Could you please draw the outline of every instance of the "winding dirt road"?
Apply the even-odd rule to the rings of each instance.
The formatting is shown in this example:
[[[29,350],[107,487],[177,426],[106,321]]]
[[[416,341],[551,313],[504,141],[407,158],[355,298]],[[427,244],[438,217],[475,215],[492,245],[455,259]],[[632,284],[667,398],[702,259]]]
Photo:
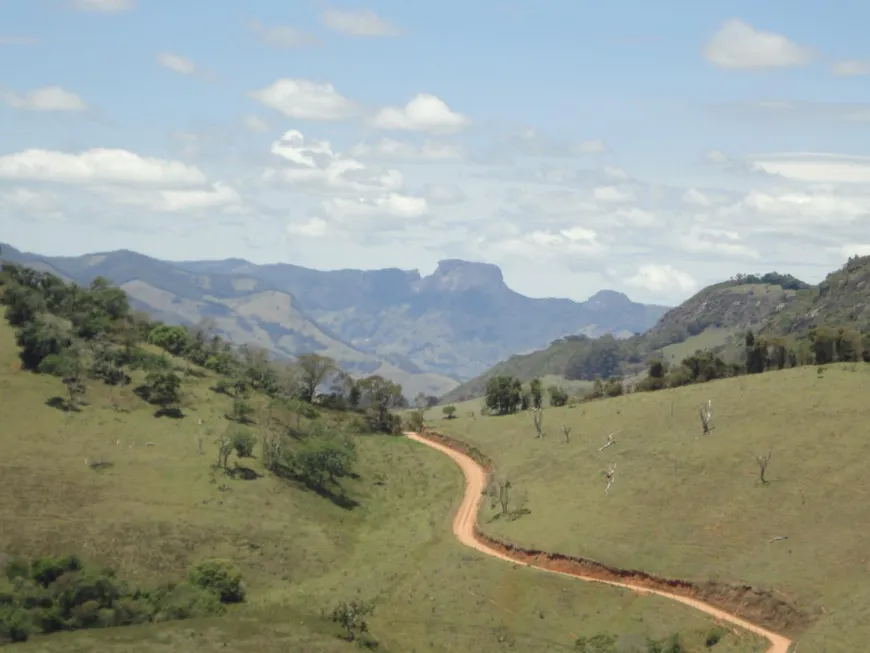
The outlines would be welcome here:
[[[689,606],[723,621],[766,638],[772,644],[766,653],[788,653],[791,640],[699,600],[659,590],[627,583],[605,580],[584,575],[557,571],[540,567],[517,560],[504,553],[493,548],[477,539],[475,529],[479,509],[486,483],[486,471],[468,456],[440,443],[434,442],[416,433],[405,433],[407,437],[440,451],[454,460],[463,472],[466,480],[466,487],[462,502],[454,518],[453,531],[461,543],[483,553],[512,563],[531,567],[559,575],[630,589],[642,594],[655,594]]]

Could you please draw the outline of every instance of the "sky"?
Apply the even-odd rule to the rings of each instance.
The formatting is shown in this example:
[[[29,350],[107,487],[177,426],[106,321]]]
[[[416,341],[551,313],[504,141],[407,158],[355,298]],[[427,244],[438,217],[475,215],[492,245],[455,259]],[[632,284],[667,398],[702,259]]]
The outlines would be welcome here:
[[[252,0],[0,0],[0,239],[22,249],[57,256],[125,248],[169,260],[243,258],[257,263],[287,262],[320,269],[397,267],[429,273],[446,257],[499,264],[510,287],[529,296],[584,299],[602,288],[618,290],[639,301],[677,304],[704,286],[738,274],[777,270],[815,283],[853,256],[870,254],[870,8],[866,0],[790,0],[697,2],[693,0],[400,1]]]

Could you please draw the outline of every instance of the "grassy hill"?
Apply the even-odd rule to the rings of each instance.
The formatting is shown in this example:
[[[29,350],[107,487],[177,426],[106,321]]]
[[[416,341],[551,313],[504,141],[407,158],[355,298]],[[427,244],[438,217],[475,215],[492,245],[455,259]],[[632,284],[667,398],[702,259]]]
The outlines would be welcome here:
[[[644,333],[612,344],[604,343],[599,339],[570,336],[553,341],[548,348],[521,356],[513,356],[442,396],[442,403],[461,401],[483,395],[488,380],[499,375],[515,376],[524,382],[548,374],[567,390],[574,389],[577,381],[591,381],[600,367],[578,364],[606,348],[612,349],[617,364],[603,377],[620,376],[634,382],[646,376],[647,359],[658,358],[670,364],[677,364],[698,350],[714,352],[727,362],[739,362],[743,353],[744,335],[748,329],[772,338],[806,339],[811,328],[824,325],[847,326],[870,334],[870,257],[854,257],[843,268],[832,273],[819,285],[811,286],[789,275],[770,273],[763,275],[739,275],[731,280],[708,286],[680,305],[665,312],[654,326]]]
[[[206,318],[215,322],[222,335],[236,344],[255,344],[284,357],[314,352],[334,358],[347,370],[364,375],[377,373],[401,384],[410,399],[418,394],[441,395],[513,353],[534,350],[565,334],[598,335],[611,332],[621,337],[648,329],[667,308],[633,302],[620,292],[600,291],[586,301],[528,298],[508,288],[497,265],[455,260],[441,261],[433,274],[423,277],[415,270],[313,270],[290,264],[257,265],[243,260],[169,262],[125,250],[70,257],[48,257],[19,251],[2,244],[2,258],[45,270],[86,286],[99,275],[126,289],[137,308],[167,323],[190,325]]]
[[[207,320],[220,335],[237,345],[245,344],[262,348],[284,358],[306,353],[316,353],[335,359],[346,371],[361,376],[379,374],[401,384],[406,395],[412,397],[419,393],[439,395],[457,385],[457,381],[442,374],[426,372],[409,361],[397,360],[356,348],[322,326],[308,315],[293,295],[278,289],[270,282],[245,274],[231,274],[219,272],[198,273],[127,250],[76,257],[46,257],[20,252],[4,245],[3,258],[58,275],[65,280],[87,285],[100,275],[121,287],[129,296],[133,307],[169,324],[196,325]]]
[[[510,477],[519,503],[513,508],[531,511],[516,520],[482,518],[484,531],[524,546],[592,558],[617,567],[640,569],[669,577],[750,585],[785,601],[808,616],[803,627],[793,628],[799,650],[845,653],[861,649],[870,638],[870,564],[866,550],[866,524],[870,522],[870,478],[866,473],[870,447],[865,428],[870,418],[870,364],[838,363],[821,368],[804,367],[649,393],[642,393],[544,411],[545,439],[537,439],[529,413],[500,417],[471,417],[462,409],[458,419],[433,421],[429,424],[476,446],[496,461],[498,473]],[[714,431],[702,436],[698,406],[712,399]],[[765,483],[761,483],[757,457],[771,454]],[[605,470],[616,464],[613,487],[606,493]],[[601,451],[610,433],[614,433],[615,444]],[[570,443],[564,440],[562,425],[570,427]],[[775,625],[779,617],[772,611],[767,618]]]
[[[613,632],[636,642],[680,632],[689,650],[700,650],[715,624],[694,612],[659,599],[548,576],[483,557],[460,547],[449,532],[450,519],[463,487],[461,475],[445,457],[399,437],[354,435],[359,457],[353,478],[344,479],[345,508],[296,483],[269,474],[262,465],[258,443],[254,458],[240,461],[258,475],[249,481],[214,469],[217,447],[213,440],[225,430],[231,399],[210,389],[219,379],[204,368],[183,378],[182,418],[154,417],[154,409],[131,390],[141,378],[122,388],[89,381],[80,412],[61,411],[51,399],[67,393],[60,378],[22,370],[12,328],[0,320],[0,443],[5,453],[0,462],[0,537],[3,563],[15,556],[33,557],[76,553],[88,562],[112,566],[121,578],[148,585],[182,579],[189,565],[211,556],[226,557],[241,567],[248,599],[222,616],[35,636],[13,650],[46,653],[103,650],[134,653],[162,650],[338,653],[356,649],[341,638],[327,616],[336,602],[362,596],[377,605],[369,625],[383,652],[501,651],[507,648],[535,653],[574,649],[575,638]],[[730,631],[714,649],[722,653],[761,651],[756,639]],[[259,433],[269,419],[265,397],[254,394],[251,430]],[[343,416],[320,409],[327,423],[339,424]],[[111,464],[95,469],[88,463],[98,460]]]

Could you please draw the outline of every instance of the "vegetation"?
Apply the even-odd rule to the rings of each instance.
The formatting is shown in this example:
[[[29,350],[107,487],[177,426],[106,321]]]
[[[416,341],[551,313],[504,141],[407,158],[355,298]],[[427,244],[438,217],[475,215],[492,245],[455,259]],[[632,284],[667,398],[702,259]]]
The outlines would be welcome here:
[[[206,561],[190,568],[188,583],[171,583],[152,590],[138,588],[116,578],[114,570],[86,567],[76,555],[59,557],[44,557],[29,561],[16,558],[7,563],[0,579],[0,644],[27,641],[32,634],[44,634],[93,628],[104,628],[208,616],[223,613],[223,604],[241,602],[244,598],[240,571],[230,563],[222,561]]]
[[[865,470],[868,451],[865,427],[870,411],[865,399],[870,389],[870,365],[857,361],[769,370],[766,356],[764,373],[732,375],[726,367],[722,379],[668,388],[674,371],[657,361],[649,364],[650,378],[665,379],[665,387],[657,392],[638,392],[579,405],[547,409],[548,420],[570,430],[571,438],[536,439],[530,417],[521,414],[472,420],[463,416],[437,426],[491,456],[497,469],[526,491],[528,513],[517,520],[491,519],[501,507],[485,511],[480,522],[485,532],[521,546],[589,558],[624,569],[641,569],[659,576],[699,581],[714,600],[730,595],[724,585],[752,585],[757,592],[740,612],[797,636],[798,649],[844,652],[860,649],[870,636],[868,613],[864,606],[870,599],[865,579],[864,530],[870,511],[864,498],[870,487]],[[723,369],[706,353],[684,367],[702,377],[719,376]],[[782,599],[792,605],[791,619],[781,605]]]
[[[290,650],[345,651],[344,628],[330,619],[333,607],[356,596],[371,597],[376,610],[363,619],[382,651],[502,650],[506,644],[534,653],[572,646],[575,639],[605,631],[659,639],[678,629],[689,644],[701,646],[712,625],[709,619],[667,601],[536,574],[478,556],[461,547],[446,528],[463,484],[452,462],[402,438],[364,436],[395,398],[395,387],[378,381],[349,384],[337,374],[308,404],[295,391],[296,369],[259,356],[254,349],[233,349],[213,340],[205,326],[189,328],[186,346],[167,329],[158,341],[179,351],[175,354],[148,339],[156,324],[134,314],[108,322],[89,339],[73,331],[70,319],[48,311],[39,317],[73,335],[59,353],[79,362],[58,376],[24,368],[13,326],[0,322],[0,396],[4,407],[0,443],[8,453],[0,462],[0,523],[15,525],[4,531],[3,553],[12,556],[58,556],[75,550],[98,568],[111,567],[133,587],[176,587],[160,600],[167,616],[129,627],[55,633],[17,646],[24,652],[115,650],[144,653],[160,648],[197,651],[256,650],[266,653]],[[149,374],[163,371],[180,378],[177,419],[156,419],[144,388]],[[72,370],[86,387],[73,410],[66,405],[65,375]],[[720,646],[728,653],[749,653],[756,640],[729,634]],[[230,418],[237,397],[252,407],[245,424]],[[199,619],[195,625],[180,626],[172,621],[182,615]],[[228,608],[220,599],[244,595],[246,601]],[[3,276],[3,294],[16,283]]]

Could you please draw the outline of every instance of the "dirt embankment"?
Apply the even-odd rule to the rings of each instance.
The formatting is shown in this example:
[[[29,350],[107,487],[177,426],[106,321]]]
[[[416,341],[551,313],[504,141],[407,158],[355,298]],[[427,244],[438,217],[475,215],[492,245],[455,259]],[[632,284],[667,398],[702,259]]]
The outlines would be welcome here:
[[[746,585],[734,585],[709,581],[697,582],[661,578],[642,571],[618,569],[593,560],[521,547],[486,534],[478,527],[477,516],[488,473],[493,469],[493,461],[475,447],[450,436],[426,429],[422,434],[407,434],[412,438],[434,447],[451,456],[464,471],[467,483],[466,495],[454,521],[454,532],[464,544],[499,558],[557,573],[661,595],[683,603],[767,638],[772,643],[768,653],[786,653],[792,641],[772,630],[794,634],[799,633],[812,621],[812,617],[804,611],[770,594]]]

